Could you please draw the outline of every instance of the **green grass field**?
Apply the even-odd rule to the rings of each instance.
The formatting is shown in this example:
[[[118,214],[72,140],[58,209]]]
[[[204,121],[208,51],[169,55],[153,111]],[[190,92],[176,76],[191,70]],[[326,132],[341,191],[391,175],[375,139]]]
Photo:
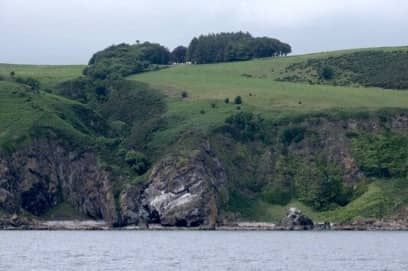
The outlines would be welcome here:
[[[56,83],[67,80],[75,78],[81,75],[82,71],[85,66],[81,65],[27,65],[5,64],[0,64],[0,76],[8,77],[13,70],[16,76],[27,77],[31,77],[40,81],[43,88],[50,88],[54,87]]]
[[[237,95],[243,96],[244,106],[250,106],[257,111],[265,113],[306,112],[334,109],[350,109],[373,110],[388,107],[406,108],[408,104],[408,92],[370,88],[338,87],[322,85],[312,85],[300,83],[292,83],[275,81],[289,64],[301,61],[310,57],[322,57],[327,54],[300,56],[270,59],[266,59],[243,62],[203,65],[182,65],[176,66],[156,72],[151,72],[133,76],[131,79],[148,83],[157,88],[161,89],[171,97],[180,97],[181,91],[187,91],[189,95],[185,102],[194,102],[206,100],[210,102],[214,100],[221,101],[228,97],[231,101]]]
[[[33,128],[38,127],[47,127],[61,131],[68,135],[72,135],[78,138],[82,137],[80,130],[80,117],[74,113],[73,107],[81,105],[77,102],[64,98],[60,96],[41,91],[35,94],[30,90],[18,84],[6,81],[0,81],[0,148],[10,151],[14,150],[15,146],[28,140]],[[79,124],[74,127],[74,123]]]
[[[336,112],[340,111],[353,112],[359,112],[374,111],[386,108],[408,108],[408,91],[394,90],[385,90],[378,88],[350,87],[341,87],[325,85],[312,85],[304,83],[295,83],[276,81],[288,65],[312,58],[321,58],[359,51],[358,49],[297,56],[263,59],[241,62],[201,65],[179,65],[158,71],[145,73],[131,76],[130,79],[148,83],[153,87],[162,90],[168,97],[168,105],[169,109],[166,115],[168,119],[174,121],[174,125],[169,125],[169,129],[156,134],[153,144],[169,144],[174,137],[188,129],[196,129],[204,133],[212,127],[222,124],[227,116],[239,111],[233,103],[234,97],[241,96],[243,100],[243,104],[239,106],[241,110],[259,113],[265,118],[274,119],[318,112]],[[182,100],[181,96],[182,91],[187,91],[188,97]],[[374,50],[393,50],[397,48],[377,48]],[[224,104],[224,98],[229,98],[230,104]],[[407,46],[398,49],[407,49]],[[214,108],[211,104],[215,104]]]

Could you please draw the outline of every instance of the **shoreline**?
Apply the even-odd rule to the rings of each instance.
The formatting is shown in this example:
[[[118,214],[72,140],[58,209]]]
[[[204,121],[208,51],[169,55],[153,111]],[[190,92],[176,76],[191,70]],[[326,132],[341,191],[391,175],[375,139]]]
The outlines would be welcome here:
[[[316,223],[313,228],[301,226],[292,226],[290,227],[271,223],[257,222],[240,222],[223,225],[214,226],[184,227],[164,226],[157,224],[152,224],[148,226],[133,226],[115,227],[103,221],[86,220],[82,221],[78,220],[63,220],[61,221],[37,221],[32,224],[10,225],[0,225],[0,231],[51,231],[408,231],[408,221],[362,221],[345,224],[325,223]]]

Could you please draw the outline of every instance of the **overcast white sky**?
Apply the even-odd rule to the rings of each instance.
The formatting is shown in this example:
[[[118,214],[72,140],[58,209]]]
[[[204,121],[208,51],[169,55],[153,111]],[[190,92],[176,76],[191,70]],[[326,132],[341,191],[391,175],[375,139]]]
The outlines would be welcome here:
[[[65,64],[82,64],[87,62],[92,53],[113,44],[124,42],[132,43],[136,40],[159,42],[171,49],[180,44],[187,45],[193,36],[203,33],[241,30],[250,32],[254,35],[275,37],[291,44],[295,53],[301,53],[361,47],[408,45],[408,0],[402,0],[205,0],[62,0],[0,0],[0,63]]]

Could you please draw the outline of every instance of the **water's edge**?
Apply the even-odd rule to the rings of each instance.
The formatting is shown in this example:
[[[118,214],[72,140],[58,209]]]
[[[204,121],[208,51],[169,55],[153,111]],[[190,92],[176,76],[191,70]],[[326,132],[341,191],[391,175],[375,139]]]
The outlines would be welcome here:
[[[346,224],[322,223],[315,224],[313,227],[295,226],[290,227],[286,226],[278,225],[272,223],[252,222],[239,222],[227,225],[220,225],[212,227],[207,226],[191,227],[169,227],[156,224],[137,226],[115,227],[108,224],[104,221],[86,220],[87,221],[73,220],[67,220],[63,221],[38,221],[32,224],[0,225],[0,230],[85,230],[122,230],[127,231],[131,230],[150,231],[177,231],[181,230],[192,231],[294,231],[292,230],[299,231],[408,231],[408,221],[363,221]]]

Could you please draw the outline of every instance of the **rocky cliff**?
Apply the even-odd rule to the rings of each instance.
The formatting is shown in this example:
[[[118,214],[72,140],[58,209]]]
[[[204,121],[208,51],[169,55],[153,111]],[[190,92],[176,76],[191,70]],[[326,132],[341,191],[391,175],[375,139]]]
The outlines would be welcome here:
[[[39,217],[62,202],[68,202],[79,212],[95,220],[103,219],[112,225],[160,224],[164,226],[186,226],[191,227],[203,225],[215,225],[217,216],[217,189],[225,183],[226,175],[219,161],[211,152],[210,148],[203,148],[186,155],[169,155],[154,166],[147,182],[135,185],[127,185],[122,191],[116,205],[113,189],[113,184],[116,180],[105,170],[100,165],[96,156],[90,152],[82,152],[69,150],[60,141],[43,139],[34,141],[28,146],[16,152],[10,156],[2,156],[0,160],[0,207],[8,213],[26,213]]]
[[[170,155],[158,163],[153,169],[148,182],[143,187],[137,186],[130,186],[122,192],[120,199],[120,203],[122,214],[122,221],[125,225],[132,224],[137,224],[142,221],[144,223],[158,223],[165,226],[184,226],[191,227],[203,225],[213,226],[216,222],[217,216],[217,201],[218,189],[224,185],[226,181],[226,174],[218,159],[214,156],[209,148],[194,151],[188,155]]]
[[[186,227],[205,226],[212,227],[222,220],[229,222],[234,219],[259,218],[252,216],[267,211],[257,209],[257,203],[286,206],[293,198],[319,212],[334,211],[328,214],[333,216],[337,209],[344,219],[350,219],[364,212],[370,217],[396,214],[406,206],[406,197],[400,196],[393,201],[388,193],[396,193],[391,186],[400,185],[404,192],[407,169],[406,165],[407,151],[408,117],[404,114],[381,116],[332,119],[320,116],[310,117],[300,121],[276,125],[259,138],[243,139],[237,127],[230,127],[221,133],[215,132],[209,141],[201,139],[190,151],[171,151],[160,158],[145,175],[145,180],[137,183],[127,180],[125,176],[115,176],[102,166],[98,156],[90,151],[80,151],[65,144],[60,140],[46,138],[33,140],[30,144],[9,155],[0,155],[0,212],[40,218],[50,210],[66,201],[83,215],[95,220],[104,220],[111,225],[118,226],[158,224],[164,226],[179,226]],[[361,203],[351,205],[354,209],[340,213],[343,208],[361,196],[371,197],[373,192],[367,191],[370,178],[383,178],[387,189]],[[365,204],[378,211],[365,211]],[[401,180],[393,185],[393,179]]]
[[[35,140],[28,146],[21,149],[10,156],[1,156],[0,161],[0,206],[11,213],[25,211],[35,216],[40,216],[62,202],[67,201],[79,211],[93,219],[104,219],[110,222],[117,221],[117,213],[114,207],[114,198],[112,192],[109,173],[105,171],[100,167],[97,157],[89,152],[82,152],[69,149],[57,140],[42,139]]]

